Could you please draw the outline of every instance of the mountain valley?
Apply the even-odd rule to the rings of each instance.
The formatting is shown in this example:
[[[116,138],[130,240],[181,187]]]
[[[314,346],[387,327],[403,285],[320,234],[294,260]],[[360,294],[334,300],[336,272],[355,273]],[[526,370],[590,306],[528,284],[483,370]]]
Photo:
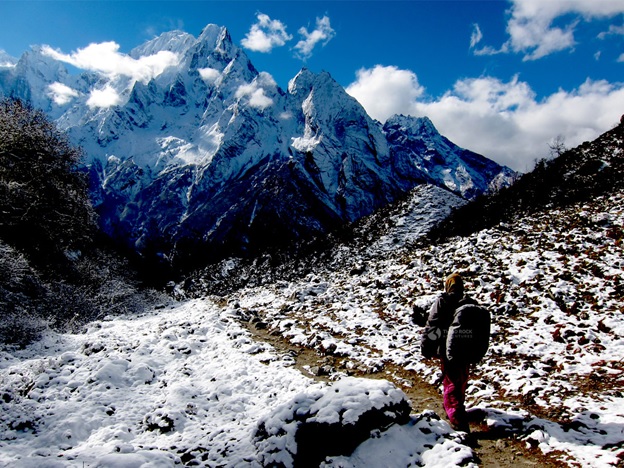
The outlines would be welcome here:
[[[224,28],[209,24],[198,38],[179,31],[169,32],[132,50],[132,58],[163,56],[170,65],[135,78],[68,73],[59,52],[38,46],[0,69],[0,94],[27,100],[44,111],[84,150],[91,197],[104,233],[139,254],[179,268],[178,275],[159,278],[168,286],[131,309],[119,298],[136,293],[122,273],[125,263],[75,267],[106,271],[104,312],[81,322],[73,311],[71,328],[45,325],[31,342],[0,345],[0,466],[31,467],[301,466],[301,453],[323,453],[317,466],[363,468],[369,466],[621,466],[624,462],[624,121],[595,140],[538,163],[535,170],[522,176],[446,139],[427,117],[393,116],[385,124],[375,121],[325,72],[300,71],[284,92],[267,73],[258,72]],[[419,348],[423,318],[442,288],[444,277],[458,270],[465,279],[468,294],[489,309],[493,321],[490,348],[484,360],[473,368],[466,393],[468,407],[482,409],[484,420],[473,423],[471,437],[450,427],[441,408],[441,374],[438,361],[424,358]],[[16,301],[41,288],[24,255],[1,240],[0,270],[4,291],[21,281]],[[315,424],[331,432],[363,427],[356,441],[339,436],[314,437]],[[114,96],[114,105],[93,104],[97,97]],[[65,261],[77,263],[81,252],[73,252]]]

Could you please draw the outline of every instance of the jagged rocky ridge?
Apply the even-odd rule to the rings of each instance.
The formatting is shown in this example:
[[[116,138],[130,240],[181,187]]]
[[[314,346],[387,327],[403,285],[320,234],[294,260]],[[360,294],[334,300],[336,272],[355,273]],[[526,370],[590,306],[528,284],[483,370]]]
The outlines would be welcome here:
[[[0,65],[0,94],[27,99],[50,114],[87,153],[93,199],[106,233],[141,253],[184,265],[249,253],[321,235],[373,212],[423,183],[437,185],[467,199],[510,183],[515,173],[479,155],[460,148],[439,134],[429,119],[400,116],[393,117],[383,126],[369,117],[359,103],[325,72],[317,74],[303,68],[283,92],[268,74],[256,71],[244,52],[233,43],[227,29],[209,24],[198,38],[180,31],[168,32],[130,52],[135,61],[165,53],[174,58],[168,67],[136,78],[91,73],[71,74],[50,48],[34,47],[17,61]],[[111,95],[115,105],[96,105],[93,96]]]

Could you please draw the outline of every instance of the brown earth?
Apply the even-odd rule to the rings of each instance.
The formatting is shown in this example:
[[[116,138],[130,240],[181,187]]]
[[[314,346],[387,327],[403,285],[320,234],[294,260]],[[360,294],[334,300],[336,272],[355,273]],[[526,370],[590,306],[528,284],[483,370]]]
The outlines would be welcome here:
[[[295,362],[294,366],[304,374],[321,381],[331,381],[331,374],[338,372],[370,378],[382,378],[392,381],[405,392],[411,401],[413,410],[416,414],[430,409],[440,416],[445,415],[442,405],[442,397],[438,388],[424,381],[414,372],[395,366],[386,366],[382,372],[371,373],[349,370],[345,367],[345,360],[341,357],[320,355],[316,350],[295,345],[284,340],[279,334],[270,332],[262,322],[244,323],[255,339],[269,344],[274,347],[279,355],[292,357]],[[516,434],[491,430],[483,423],[471,423],[472,436],[475,441],[473,448],[479,466],[497,468],[515,468],[523,466],[550,467],[565,467],[569,465],[555,458],[559,453],[544,454],[537,448],[530,448],[525,441],[520,440]]]

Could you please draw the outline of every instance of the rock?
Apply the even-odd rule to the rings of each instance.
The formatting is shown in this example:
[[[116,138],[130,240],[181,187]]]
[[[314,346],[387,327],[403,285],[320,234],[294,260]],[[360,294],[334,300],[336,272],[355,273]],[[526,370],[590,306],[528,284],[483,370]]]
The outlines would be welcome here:
[[[407,424],[411,408],[405,394],[388,381],[346,377],[332,385],[324,388],[316,387],[304,394],[297,395],[292,401],[277,408],[260,420],[255,435],[255,444],[258,451],[258,458],[263,466],[285,467],[316,467],[329,456],[349,456],[363,442],[371,437],[371,431],[378,434],[394,424]]]

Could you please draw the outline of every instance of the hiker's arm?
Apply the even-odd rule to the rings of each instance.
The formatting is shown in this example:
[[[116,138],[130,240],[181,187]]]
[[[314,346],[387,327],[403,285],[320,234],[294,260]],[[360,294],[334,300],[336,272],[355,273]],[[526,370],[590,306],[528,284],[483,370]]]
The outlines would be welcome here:
[[[430,309],[428,318],[421,337],[421,352],[425,358],[429,358],[439,356],[439,343],[442,336],[442,317],[441,317],[443,306],[442,299],[440,296],[433,304]]]

